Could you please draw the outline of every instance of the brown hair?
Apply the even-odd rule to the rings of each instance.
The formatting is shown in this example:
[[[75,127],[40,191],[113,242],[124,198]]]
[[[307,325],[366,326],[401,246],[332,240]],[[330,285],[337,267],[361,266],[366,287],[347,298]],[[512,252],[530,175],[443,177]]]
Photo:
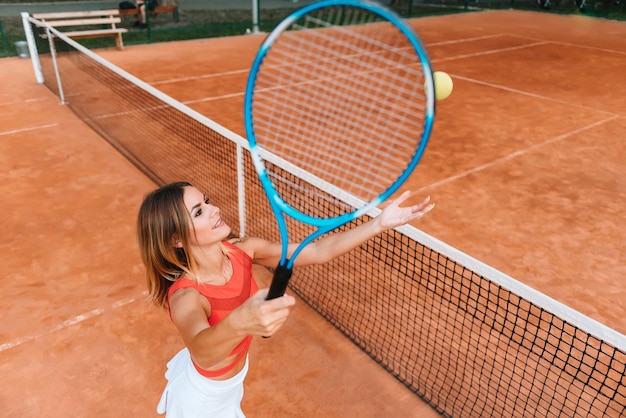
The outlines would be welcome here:
[[[164,307],[168,305],[168,290],[174,281],[185,274],[191,277],[195,277],[196,265],[190,254],[188,245],[190,220],[184,202],[184,188],[192,185],[186,182],[176,182],[164,186],[148,194],[140,207],[137,223],[137,237],[142,260],[147,270],[147,280],[149,297],[157,306]],[[176,241],[182,242],[182,248],[178,248],[174,245]]]

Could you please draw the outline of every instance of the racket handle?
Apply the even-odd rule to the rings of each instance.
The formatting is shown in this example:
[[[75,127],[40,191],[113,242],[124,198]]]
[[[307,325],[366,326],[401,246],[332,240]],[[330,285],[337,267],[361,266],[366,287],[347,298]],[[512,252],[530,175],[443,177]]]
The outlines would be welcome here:
[[[290,278],[292,274],[292,269],[279,265],[275,270],[274,274],[266,300],[271,300],[283,296],[285,292]],[[269,338],[267,335],[262,338]]]
[[[292,274],[292,269],[279,265],[275,270],[274,274],[266,300],[271,300],[283,296],[286,290],[289,281]]]

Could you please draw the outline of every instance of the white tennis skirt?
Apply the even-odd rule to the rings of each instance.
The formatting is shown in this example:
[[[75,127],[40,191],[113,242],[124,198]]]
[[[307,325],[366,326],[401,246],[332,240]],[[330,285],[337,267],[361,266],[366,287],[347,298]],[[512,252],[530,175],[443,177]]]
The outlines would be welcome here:
[[[166,413],[166,418],[245,418],[241,406],[244,390],[243,383],[248,370],[248,361],[247,357],[244,368],[236,375],[229,379],[221,381],[207,378],[198,373],[193,364],[188,350],[184,348],[168,362],[165,376],[168,381],[156,410],[160,414]]]

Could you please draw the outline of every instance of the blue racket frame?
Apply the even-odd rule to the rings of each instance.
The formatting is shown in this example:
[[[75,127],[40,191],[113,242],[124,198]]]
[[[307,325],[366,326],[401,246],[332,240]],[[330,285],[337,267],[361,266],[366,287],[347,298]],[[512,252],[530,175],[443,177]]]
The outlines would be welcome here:
[[[253,120],[254,89],[259,70],[264,59],[276,40],[291,24],[311,11],[331,6],[351,6],[365,9],[380,16],[394,24],[409,40],[421,62],[427,89],[434,92],[434,85],[431,66],[426,52],[417,36],[409,25],[393,11],[379,4],[367,1],[349,0],[325,0],[305,6],[295,11],[280,22],[265,39],[259,49],[252,65],[247,82],[244,100],[244,110],[245,126],[252,159],[256,170],[278,224],[281,240],[282,252],[278,271],[282,270],[281,274],[286,275],[285,282],[289,280],[294,261],[303,248],[317,238],[360,217],[379,205],[397,191],[415,169],[423,154],[431,132],[435,114],[435,103],[434,94],[428,94],[423,133],[419,146],[403,173],[381,194],[355,211],[330,218],[318,218],[307,215],[293,208],[282,199],[270,180],[256,139]],[[314,232],[306,237],[288,258],[289,235],[285,215],[303,223],[319,228]]]

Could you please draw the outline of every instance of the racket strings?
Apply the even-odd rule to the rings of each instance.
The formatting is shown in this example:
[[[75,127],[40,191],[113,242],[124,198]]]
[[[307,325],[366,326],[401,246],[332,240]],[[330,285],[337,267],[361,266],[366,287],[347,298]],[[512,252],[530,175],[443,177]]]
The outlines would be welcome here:
[[[346,179],[353,176],[352,168],[361,164],[362,156],[353,152],[353,144],[346,141],[336,141],[332,153],[326,148],[307,148],[289,149],[291,161],[298,161],[300,166],[310,170],[312,166],[318,166],[320,161],[324,161],[324,166],[331,166],[335,168],[336,178]],[[368,133],[359,136],[359,141],[369,141],[368,149],[364,151],[369,153],[371,158],[379,161],[378,165],[370,167],[369,176],[376,175],[380,182],[387,184],[394,179],[393,175],[399,168],[395,161],[401,162],[408,155],[402,151],[411,152],[414,150],[403,150],[394,148],[390,151],[398,151],[397,155],[393,162],[390,158],[381,158],[382,154],[387,153],[391,150],[385,148],[385,143],[376,141],[377,137],[385,134],[385,129],[381,129],[379,134]],[[272,119],[268,119],[274,130],[273,134],[277,137],[286,136],[302,144],[306,143],[307,138],[311,136],[315,137],[319,135],[316,131],[315,126],[319,128],[324,120],[324,116],[317,117],[309,114],[309,118],[318,119],[319,123],[314,125],[308,132],[289,129],[286,125],[272,123]],[[326,128],[326,134],[332,137],[349,136],[354,136],[359,127],[346,124],[344,126],[336,125]],[[360,185],[358,181],[350,180],[352,190],[358,187],[362,190],[356,195],[367,196],[372,193],[372,181],[367,181]],[[292,122],[295,126],[304,123],[303,117],[294,116]],[[273,153],[282,154],[281,148],[274,148]],[[322,173],[318,170],[317,174],[322,177],[329,173]],[[345,188],[345,185],[335,181],[339,187]],[[280,144],[287,146],[286,140]]]
[[[391,68],[398,66],[398,59],[403,58],[410,61],[414,60],[415,56],[410,47],[406,45],[394,47],[386,42],[382,42],[369,35],[364,35],[357,31],[340,26],[336,26],[328,22],[324,22],[320,19],[309,16],[306,16],[304,20],[317,23],[328,28],[332,27],[335,33],[331,36],[324,36],[324,32],[319,32],[320,37],[343,46],[348,50],[353,50],[354,54],[351,56],[357,57],[364,54],[366,50],[361,47],[356,47],[357,43],[370,45],[371,47],[367,54],[376,54],[389,53],[394,56],[391,58],[385,58],[382,54],[381,56],[387,66]],[[302,25],[294,24],[293,29],[303,30],[312,29],[307,25]],[[336,34],[345,36],[346,41]],[[384,22],[375,21],[380,25]],[[349,54],[344,55],[344,57],[349,58]],[[374,22],[367,22],[368,25]],[[386,23],[389,27],[392,24]]]
[[[253,109],[255,132],[258,145],[335,185],[368,201],[384,191],[406,169],[420,141],[424,123],[426,104],[420,61],[408,40],[401,34],[361,16],[355,20],[371,22],[364,25],[339,27],[327,16],[305,18],[305,23],[294,25],[295,30],[282,34],[266,55],[255,86]]]
[[[318,34],[317,38],[309,41],[303,38],[298,44],[284,44],[284,55],[279,59],[288,59],[288,57],[299,57],[301,50],[310,50],[309,54],[294,62],[292,67],[279,66],[275,69],[276,79],[280,80],[282,76],[288,76],[294,79],[294,82],[288,85],[278,86],[274,84],[272,88],[285,88],[298,86],[302,84],[314,84],[322,82],[329,82],[336,86],[343,82],[349,82],[356,76],[363,77],[362,86],[366,83],[381,84],[379,76],[386,75],[389,79],[384,85],[386,89],[380,91],[379,100],[400,100],[407,104],[411,95],[407,95],[405,84],[408,77],[418,79],[422,77],[421,71],[415,67],[420,63],[415,60],[415,54],[407,56],[402,54],[405,61],[399,61],[400,57],[391,61],[383,56],[381,50],[368,51],[362,48],[357,52],[351,54],[324,49],[324,43],[315,41],[324,40],[331,42],[334,38],[330,35]],[[313,59],[317,60],[313,69],[317,72],[315,79],[311,79],[310,72],[304,71]],[[326,53],[332,56],[325,59],[317,59],[317,55]],[[408,73],[401,76],[393,72],[394,69]],[[395,49],[399,51],[406,50],[406,45]],[[302,76],[297,77],[299,70]],[[364,57],[371,58],[364,61]],[[297,81],[299,78],[304,81]],[[346,64],[342,64],[345,60]],[[323,88],[323,84],[319,86]]]
[[[328,83],[320,83],[313,89],[300,89],[297,82],[289,85],[285,85],[285,78],[291,74],[279,72],[276,77],[276,81],[283,80],[283,88],[292,88],[292,92],[297,93],[284,97],[286,105],[296,107],[305,94],[309,94],[312,99],[318,96],[327,97],[321,104],[326,104],[326,108],[324,113],[319,105],[316,109],[322,113],[322,118],[327,118],[336,112],[336,103],[340,100],[344,100],[353,110],[353,116],[352,120],[355,122],[363,118],[363,114],[372,113],[370,108],[362,103],[368,104],[366,100],[377,97],[378,104],[393,100],[404,106],[412,106],[405,94],[406,90],[398,91],[388,88],[387,84],[381,83],[376,79],[367,79],[359,82],[361,85],[366,84],[371,84],[367,95],[358,92],[341,96],[337,94],[337,89],[341,88],[343,83],[350,83],[350,79],[344,80],[327,78]],[[380,118],[393,118],[397,113],[378,105],[377,112]],[[337,100],[332,102],[328,100],[329,95],[337,95]],[[309,112],[309,117],[315,113]],[[356,124],[351,127],[357,127],[360,125]],[[300,90],[303,93],[297,94]],[[350,122],[351,118],[346,121]]]
[[[287,124],[275,124],[275,112],[263,112],[262,117],[275,130],[274,135],[280,137],[298,135],[299,129],[294,130],[290,127],[306,126],[306,121],[313,122],[311,125],[312,129],[306,133],[302,132],[301,135],[307,134],[313,136],[321,135],[315,131],[316,126],[319,131],[323,128],[329,130],[332,137],[345,136],[363,129],[362,125],[358,122],[369,116],[368,110],[360,104],[364,99],[356,95],[351,96],[347,95],[341,98],[344,102],[344,106],[348,106],[354,114],[352,119],[347,118],[340,124],[324,126],[325,122],[333,118],[333,114],[337,112],[337,106],[333,104],[329,105],[324,108],[317,107],[313,109],[306,108],[296,112],[299,100],[295,95],[290,95],[283,98],[284,105],[289,109],[282,114],[283,118],[290,119]],[[405,120],[393,121],[399,113],[381,109],[378,113],[377,120],[373,121],[373,126],[378,126],[379,133],[376,133],[374,140],[390,129],[385,125],[409,122]],[[315,149],[299,151],[298,160],[310,156],[318,159],[321,155],[311,155],[311,151],[326,152],[326,149],[313,148]],[[351,149],[351,144],[338,142],[334,145],[340,148],[335,150],[348,154]],[[331,90],[319,88],[311,94],[311,99],[315,101],[320,94],[326,95],[331,94]],[[412,123],[412,128],[408,133],[413,133],[422,127],[418,123]],[[360,140],[369,140],[372,136],[371,131],[369,136],[360,135]],[[382,148],[381,143],[373,142],[374,149]],[[382,93],[382,86],[373,94]],[[406,152],[412,151],[413,147],[407,147]],[[271,101],[275,104],[278,98]]]
[[[282,82],[282,88],[293,88],[292,92],[297,92],[303,83],[318,83],[316,89],[302,89],[305,95],[312,91],[327,96],[333,94],[341,87],[342,83],[350,83],[350,79],[354,79],[355,73],[359,76],[368,73],[365,71],[351,72],[351,66],[334,66],[339,70],[329,74],[331,67],[319,66],[319,71],[325,71],[325,77],[318,76],[314,81],[299,82],[298,78],[307,79],[308,73],[304,72],[299,77],[297,73],[304,66],[301,60],[295,64],[293,69],[282,66],[276,69],[276,75],[270,82],[275,90],[277,84]],[[365,107],[357,106],[373,96],[380,101],[400,100],[405,106],[409,104],[404,91],[393,87],[398,84],[381,84],[376,77],[371,77],[360,82],[361,85],[379,86],[379,88],[371,91],[369,97],[365,97],[356,90],[356,94],[346,95],[340,98],[349,102],[352,109],[366,111]],[[303,45],[299,45],[292,48],[286,49],[287,56],[297,55],[299,50],[306,48],[314,48],[315,42],[310,42]],[[292,94],[284,97],[286,104],[295,106],[302,100],[303,94]],[[385,111],[384,107],[379,109],[380,118],[389,118],[394,116],[393,112]],[[320,117],[327,121],[328,115],[336,112],[336,106],[331,106]],[[393,75],[388,68],[377,68],[373,71],[384,72]],[[295,80],[288,84],[284,81],[288,77]],[[373,66],[369,66],[366,71],[372,71]],[[354,120],[359,120],[359,115],[355,114]],[[396,64],[395,68],[404,68]],[[325,80],[329,83],[319,83]],[[359,125],[350,127],[355,129]],[[310,118],[313,113],[309,113]],[[392,81],[396,83],[397,79]]]
[[[271,179],[279,195],[290,197],[289,204],[295,209],[310,216],[319,216],[319,213],[324,213],[329,217],[333,217],[351,212],[355,209],[336,196],[322,191],[317,187],[305,181],[297,175],[275,165],[268,164],[268,175]],[[301,239],[312,232],[313,227],[309,225],[310,229],[304,234],[297,237]],[[298,222],[288,217],[287,221]]]

